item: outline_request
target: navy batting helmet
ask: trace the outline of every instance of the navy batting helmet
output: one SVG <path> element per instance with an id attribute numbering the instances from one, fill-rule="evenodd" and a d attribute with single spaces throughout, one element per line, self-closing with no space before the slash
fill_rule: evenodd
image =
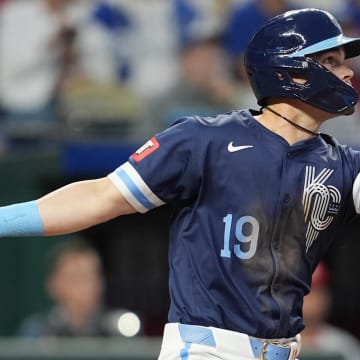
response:
<path id="1" fill-rule="evenodd" d="M 316 9 L 300 9 L 286 12 L 271 19 L 262 26 L 253 37 L 249 44 L 245 54 L 245 65 L 248 76 L 259 105 L 266 106 L 266 99 L 270 97 L 295 98 L 330 113 L 338 114 L 345 113 L 354 107 L 358 100 L 358 96 L 355 90 L 337 77 L 324 67 L 312 59 L 308 55 L 341 46 L 344 47 L 346 59 L 360 54 L 360 38 L 352 38 L 345 36 L 337 20 L 327 11 Z M 294 77 L 304 79 L 301 83 L 293 81 Z"/>

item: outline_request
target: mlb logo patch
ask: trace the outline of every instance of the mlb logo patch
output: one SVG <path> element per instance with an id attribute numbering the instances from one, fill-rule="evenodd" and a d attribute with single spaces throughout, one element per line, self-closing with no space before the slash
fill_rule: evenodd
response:
<path id="1" fill-rule="evenodd" d="M 157 149 L 158 149 L 160 145 L 159 144 L 155 137 L 154 137 L 149 140 L 143 145 L 131 156 L 134 161 L 138 162 L 142 160 Z"/>

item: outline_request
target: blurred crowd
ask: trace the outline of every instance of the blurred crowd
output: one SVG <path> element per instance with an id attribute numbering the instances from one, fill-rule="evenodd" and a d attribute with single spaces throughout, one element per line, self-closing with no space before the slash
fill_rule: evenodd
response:
<path id="1" fill-rule="evenodd" d="M 310 0 L 0 0 L 0 151 L 5 152 L 11 137 L 31 136 L 55 139 L 69 134 L 124 137 L 131 140 L 141 141 L 167 126 L 179 116 L 193 113 L 205 115 L 246 107 L 258 107 L 249 88 L 243 66 L 242 56 L 248 42 L 255 30 L 268 18 L 289 9 L 315 6 Z M 345 32 L 352 35 L 360 33 L 360 0 L 318 0 L 316 6 L 330 11 L 339 18 Z M 354 115 L 344 128 L 341 118 L 328 124 L 326 129 L 338 137 L 340 141 L 357 145 L 358 140 L 352 137 L 360 125 L 359 115 Z"/>
<path id="2" fill-rule="evenodd" d="M 103 337 L 120 336 L 131 337 L 140 334 L 141 326 L 141 321 L 138 315 L 124 308 L 109 308 L 105 303 L 106 281 L 103 266 L 103 260 L 97 250 L 83 237 L 76 235 L 62 241 L 50 248 L 46 257 L 46 271 L 44 285 L 46 294 L 50 301 L 50 306 L 40 312 L 30 314 L 21 321 L 14 335 L 25 337 L 30 339 L 76 337 Z"/>
<path id="3" fill-rule="evenodd" d="M 25 319 L 20 326 L 18 333 L 22 336 L 27 336 L 35 338 L 46 336 L 104 336 L 111 333 L 104 322 L 103 293 L 105 291 L 101 259 L 97 253 L 83 239 L 75 238 L 68 241 L 61 242 L 50 250 L 47 259 L 47 271 L 45 283 L 46 291 L 53 304 L 49 311 L 39 314 L 34 314 Z"/>
<path id="4" fill-rule="evenodd" d="M 360 350 L 360 341 L 350 333 L 344 329 L 334 325 L 330 322 L 329 318 L 332 311 L 333 295 L 332 280 L 330 272 L 325 262 L 320 262 L 313 274 L 311 290 L 309 294 L 305 296 L 303 307 L 303 317 L 305 325 L 305 329 L 301 332 L 302 347 L 301 354 L 306 358 L 318 358 L 314 355 L 318 355 L 320 359 L 328 360 L 332 359 L 351 360 L 358 359 Z"/>
<path id="5" fill-rule="evenodd" d="M 360 36 L 360 0 L 319 0 L 315 2 L 308 0 L 0 0 L 0 154 L 6 155 L 13 144 L 12 139 L 35 137 L 44 141 L 61 139 L 68 136 L 113 138 L 141 142 L 154 133 L 166 127 L 179 116 L 192 114 L 209 115 L 241 108 L 258 108 L 255 99 L 249 87 L 243 65 L 243 53 L 253 33 L 266 19 L 290 9 L 316 6 L 330 11 L 339 19 L 345 34 Z M 86 248 L 66 249 L 63 260 L 53 263 L 47 283 L 47 289 L 56 306 L 48 313 L 26 319 L 20 330 L 21 335 L 40 336 L 44 334 L 89 335 L 103 335 L 104 329 L 98 320 L 101 316 L 103 287 L 99 262 L 93 251 Z M 331 133 L 341 142 L 360 147 L 360 112 L 348 117 L 331 120 L 324 126 L 323 131 Z M 85 284 L 78 271 L 83 264 L 86 271 L 90 269 L 91 277 L 87 290 L 96 294 L 88 297 L 95 301 L 88 304 L 85 298 L 75 290 L 67 290 L 62 284 L 62 276 L 76 274 L 76 281 Z M 320 332 L 308 319 L 309 331 L 303 335 L 310 348 L 315 344 L 307 341 Z M 354 79 L 354 86 L 360 89 L 360 67 L 356 59 L 353 65 L 359 76 Z M 76 307 L 67 306 L 67 296 L 75 298 Z M 69 314 L 75 314 L 73 323 Z"/>

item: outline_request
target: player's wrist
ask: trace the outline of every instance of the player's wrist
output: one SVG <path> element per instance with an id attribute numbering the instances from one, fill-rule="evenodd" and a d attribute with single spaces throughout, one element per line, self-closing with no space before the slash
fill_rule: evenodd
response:
<path id="1" fill-rule="evenodd" d="M 7 236 L 27 236 L 44 235 L 44 228 L 43 224 L 38 208 L 36 201 L 31 201 L 0 207 L 0 236 L 4 237 Z"/>

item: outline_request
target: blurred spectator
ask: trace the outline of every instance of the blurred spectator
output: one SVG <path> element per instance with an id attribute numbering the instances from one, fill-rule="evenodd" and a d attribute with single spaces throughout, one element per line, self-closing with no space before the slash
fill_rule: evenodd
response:
<path id="1" fill-rule="evenodd" d="M 230 76 L 227 65 L 226 58 L 222 50 L 220 38 L 216 36 L 195 39 L 187 44 L 182 50 L 180 57 L 180 63 L 182 74 L 179 80 L 171 90 L 165 95 L 159 98 L 155 104 L 152 113 L 160 122 L 159 126 L 163 127 L 168 125 L 177 118 L 182 116 L 191 114 L 212 115 L 220 111 L 226 111 L 239 106 L 239 90 Z"/>
<path id="2" fill-rule="evenodd" d="M 75 60 L 62 81 L 59 93 L 59 103 L 61 111 L 61 119 L 72 129 L 83 135 L 94 133 L 100 137 L 106 135 L 108 130 L 113 134 L 115 128 L 118 136 L 123 135 L 122 131 L 136 120 L 141 107 L 141 101 L 130 88 L 129 84 L 132 74 L 132 62 L 133 24 L 128 12 L 114 1 L 101 0 L 94 2 L 83 0 L 82 17 L 77 23 L 76 30 L 76 37 L 74 43 Z"/>
<path id="3" fill-rule="evenodd" d="M 167 0 L 139 0 L 135 1 L 123 0 L 102 0 L 93 2 L 88 21 L 80 27 L 77 36 L 77 44 L 79 51 L 78 58 L 82 71 L 86 74 L 85 78 L 69 82 L 62 92 L 62 106 L 64 110 L 64 117 L 70 126 L 77 130 L 93 124 L 96 134 L 101 136 L 108 126 L 112 135 L 120 136 L 125 135 L 128 140 L 142 141 L 155 131 L 153 118 L 146 113 L 146 103 L 156 97 L 165 94 L 174 83 L 178 75 L 178 67 L 175 49 L 175 39 L 174 24 L 171 15 L 171 2 Z"/>
<path id="4" fill-rule="evenodd" d="M 178 73 L 178 67 L 176 61 L 176 41 L 175 26 L 172 15 L 172 1 L 166 0 L 107 0 L 115 7 L 119 8 L 129 16 L 129 20 L 132 25 L 128 32 L 129 40 L 125 43 L 129 50 L 128 55 L 131 59 L 129 84 L 137 96 L 146 100 L 166 93 L 176 80 Z"/>
<path id="5" fill-rule="evenodd" d="M 173 8 L 177 29 L 178 41 L 181 47 L 185 46 L 196 38 L 206 37 L 210 33 L 221 33 L 223 29 L 224 23 L 229 7 L 228 0 L 173 0 Z"/>
<path id="6" fill-rule="evenodd" d="M 75 60 L 74 44 L 76 33 L 74 10 L 80 3 L 67 0 L 12 0 L 4 3 L 0 15 L 1 32 L 0 43 L 0 102 L 3 108 L 5 120 L 12 121 L 53 121 L 56 117 L 56 102 L 59 87 L 68 70 Z"/>
<path id="7" fill-rule="evenodd" d="M 241 81 L 248 82 L 243 63 L 243 55 L 248 43 L 255 32 L 263 23 L 271 17 L 283 12 L 291 8 L 290 3 L 286 0 L 249 0 L 247 3 L 236 5 L 229 11 L 229 18 L 225 27 L 224 34 L 224 45 L 226 50 L 233 59 L 233 68 L 236 75 Z"/>
<path id="8" fill-rule="evenodd" d="M 98 1 L 94 6 L 92 16 L 97 23 L 102 26 L 109 36 L 110 40 L 110 48 L 108 52 L 113 58 L 115 70 L 114 78 L 122 82 L 126 81 L 131 75 L 131 35 L 130 35 L 133 25 L 128 13 L 120 6 L 116 6 L 108 1 Z"/>
<path id="9" fill-rule="evenodd" d="M 48 127 L 43 125 L 58 123 L 77 130 L 87 129 L 95 123 L 96 131 L 107 126 L 120 125 L 132 123 L 139 110 L 139 100 L 127 86 L 131 70 L 130 55 L 132 40 L 130 35 L 132 26 L 129 14 L 120 7 L 113 5 L 111 1 L 65 0 L 12 0 L 5 3 L 0 14 L 1 31 L 0 44 L 0 106 L 3 110 L 3 123 L 6 131 L 10 130 L 22 133 L 24 128 L 39 131 L 41 135 Z"/>
<path id="10" fill-rule="evenodd" d="M 238 108 L 242 102 L 248 100 L 243 95 L 242 90 L 234 80 L 230 72 L 227 54 L 223 51 L 222 40 L 223 20 L 222 11 L 216 11 L 215 1 L 187 0 L 174 0 L 174 12 L 177 26 L 178 40 L 178 60 L 180 71 L 180 75 L 176 83 L 163 95 L 155 99 L 151 112 L 158 123 L 158 128 L 163 128 L 179 117 L 191 114 L 212 115 L 218 112 L 228 111 L 233 108 Z M 222 0 L 221 4 L 226 3 Z"/>
<path id="11" fill-rule="evenodd" d="M 349 333 L 344 330 L 334 326 L 326 322 L 329 313 L 331 308 L 331 296 L 329 286 L 329 275 L 327 267 L 324 263 L 320 263 L 314 272 L 312 280 L 312 287 L 311 291 L 304 299 L 303 312 L 305 328 L 301 334 L 302 338 L 302 353 L 304 357 L 311 354 L 318 354 L 337 355 L 344 360 L 354 360 L 359 359 L 360 349 L 360 344 L 358 340 Z"/>
<path id="12" fill-rule="evenodd" d="M 74 239 L 56 246 L 50 253 L 48 260 L 48 270 L 46 282 L 46 290 L 54 305 L 46 314 L 32 315 L 20 325 L 19 335 L 32 337 L 53 336 L 101 336 L 111 334 L 104 320 L 105 313 L 102 305 L 104 289 L 104 283 L 100 258 L 96 252 L 84 242 L 78 239 Z"/>

